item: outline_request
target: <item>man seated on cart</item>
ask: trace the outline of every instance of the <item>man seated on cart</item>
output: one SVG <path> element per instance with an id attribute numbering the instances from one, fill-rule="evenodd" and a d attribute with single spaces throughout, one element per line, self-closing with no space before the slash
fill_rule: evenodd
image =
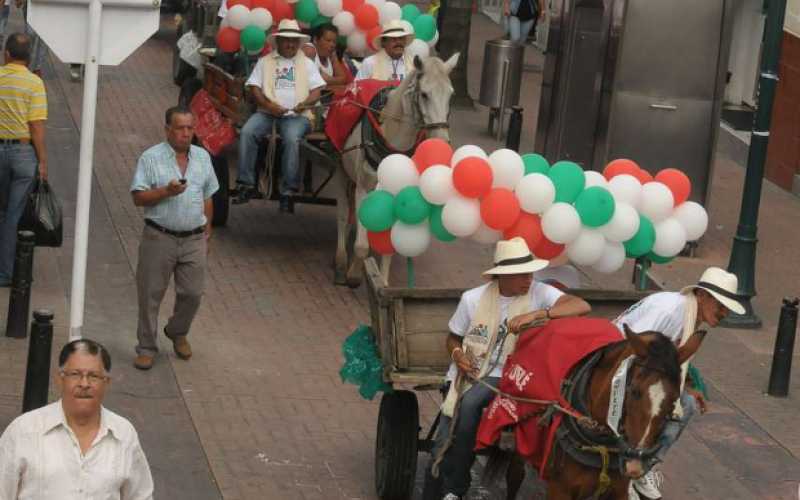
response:
<path id="1" fill-rule="evenodd" d="M 308 41 L 309 37 L 301 32 L 297 21 L 285 19 L 280 22 L 277 32 L 270 36 L 270 42 L 278 49 L 259 59 L 246 84 L 257 104 L 257 112 L 250 117 L 242 128 L 240 135 L 236 204 L 246 203 L 256 193 L 258 148 L 264 137 L 276 126 L 282 141 L 280 199 L 280 211 L 289 212 L 290 196 L 297 194 L 300 186 L 299 149 L 301 140 L 311 129 L 311 112 L 309 108 L 320 98 L 321 90 L 326 84 L 313 61 L 304 55 L 300 48 L 301 42 Z"/>
<path id="2" fill-rule="evenodd" d="M 496 387 L 506 359 L 513 351 L 517 334 L 527 325 L 534 322 L 545 322 L 549 319 L 584 315 L 590 312 L 591 306 L 581 298 L 566 294 L 554 287 L 534 280 L 534 273 L 548 267 L 548 261 L 534 258 L 523 238 L 519 237 L 497 243 L 493 268 L 483 274 L 492 278 L 490 282 L 463 293 L 455 313 L 449 323 L 450 334 L 446 342 L 452 361 L 447 376 L 450 387 L 441 411 L 432 457 L 432 466 L 436 464 L 439 474 L 438 480 L 434 480 L 429 466 L 425 492 L 436 489 L 432 497 L 453 500 L 462 499 L 470 487 L 470 470 L 475 458 L 474 450 L 476 435 L 483 411 L 496 395 L 488 387 L 474 382 L 477 377 L 490 386 Z"/>
<path id="3" fill-rule="evenodd" d="M 409 29 L 409 25 L 399 20 L 393 20 L 383 25 L 381 33 L 377 36 L 373 45 L 381 48 L 377 53 L 364 59 L 356 76 L 356 80 L 372 79 L 386 81 L 402 81 L 413 68 L 413 60 L 405 51 L 406 46 L 413 40 L 414 31 Z"/>

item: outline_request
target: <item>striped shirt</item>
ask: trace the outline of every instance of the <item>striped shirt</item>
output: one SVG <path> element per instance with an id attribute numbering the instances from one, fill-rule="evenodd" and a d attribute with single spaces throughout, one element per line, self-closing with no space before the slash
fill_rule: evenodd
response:
<path id="1" fill-rule="evenodd" d="M 187 189 L 179 195 L 166 198 L 155 205 L 144 208 L 144 216 L 163 227 L 175 231 L 188 231 L 205 225 L 207 221 L 204 212 L 204 201 L 210 198 L 220 188 L 208 152 L 202 148 L 192 145 L 188 155 L 188 163 L 185 175 L 187 182 Z M 166 186 L 172 180 L 182 178 L 177 161 L 175 152 L 168 142 L 163 142 L 146 150 L 139 159 L 131 186 L 131 192 L 146 191 Z"/>
<path id="2" fill-rule="evenodd" d="M 40 77 L 32 73 L 24 66 L 12 63 L 0 67 L 0 139 L 30 139 L 29 122 L 47 120 L 47 99 L 44 85 Z"/>

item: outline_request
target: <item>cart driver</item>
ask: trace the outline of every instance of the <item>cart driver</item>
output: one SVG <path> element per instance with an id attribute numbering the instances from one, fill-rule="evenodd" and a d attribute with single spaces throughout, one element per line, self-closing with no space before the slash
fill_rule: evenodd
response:
<path id="1" fill-rule="evenodd" d="M 483 385 L 470 383 L 469 378 L 480 377 L 485 382 L 496 388 L 501 376 L 505 359 L 513 350 L 517 335 L 528 323 L 556 318 L 585 315 L 591 311 L 590 305 L 581 298 L 566 294 L 551 286 L 534 280 L 534 273 L 548 267 L 548 261 L 534 258 L 523 238 L 518 237 L 497 243 L 493 268 L 482 274 L 491 278 L 489 283 L 464 292 L 449 325 L 450 333 L 445 344 L 452 360 L 447 377 L 450 387 L 442 409 L 431 460 L 440 459 L 438 480 L 433 479 L 429 465 L 425 491 L 436 490 L 431 497 L 455 500 L 463 498 L 470 486 L 470 470 L 475 457 L 474 450 L 477 431 L 483 411 L 496 394 Z M 450 432 L 452 418 L 456 420 L 451 439 Z M 460 397 L 460 404 L 455 412 L 456 402 Z"/>
<path id="2" fill-rule="evenodd" d="M 377 53 L 364 59 L 356 76 L 356 80 L 372 79 L 386 81 L 402 81 L 413 68 L 413 60 L 405 51 L 406 46 L 410 43 L 414 36 L 414 32 L 408 23 L 400 20 L 393 20 L 383 25 L 381 33 L 375 39 L 373 45 L 381 48 Z"/>

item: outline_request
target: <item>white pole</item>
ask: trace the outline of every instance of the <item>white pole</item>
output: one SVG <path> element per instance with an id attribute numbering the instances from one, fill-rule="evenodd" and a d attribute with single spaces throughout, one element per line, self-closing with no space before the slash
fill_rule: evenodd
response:
<path id="1" fill-rule="evenodd" d="M 102 5 L 100 0 L 91 0 L 89 4 L 89 27 L 84 79 L 84 89 L 82 105 L 77 205 L 76 213 L 72 280 L 70 310 L 70 340 L 80 339 L 83 324 L 89 226 L 92 182 L 93 153 L 98 77 Z"/>

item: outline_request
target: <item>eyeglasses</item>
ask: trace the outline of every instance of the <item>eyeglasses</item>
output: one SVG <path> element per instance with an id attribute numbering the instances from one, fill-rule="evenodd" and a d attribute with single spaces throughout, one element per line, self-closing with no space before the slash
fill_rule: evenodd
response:
<path id="1" fill-rule="evenodd" d="M 61 371 L 60 374 L 64 379 L 74 383 L 82 381 L 85 377 L 90 385 L 98 385 L 102 382 L 109 380 L 110 377 L 92 372 L 83 372 L 75 370 L 71 370 L 69 371 Z"/>

